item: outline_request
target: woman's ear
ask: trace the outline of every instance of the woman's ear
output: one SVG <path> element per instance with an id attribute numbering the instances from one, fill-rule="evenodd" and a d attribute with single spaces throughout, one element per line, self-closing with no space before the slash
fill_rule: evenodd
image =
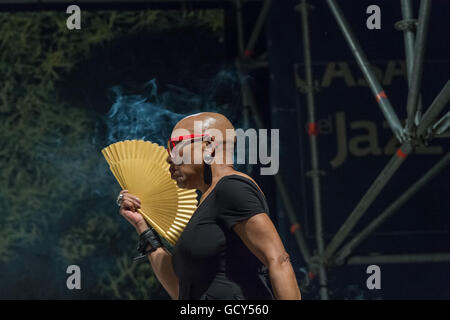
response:
<path id="1" fill-rule="evenodd" d="M 207 141 L 207 147 L 206 145 L 207 150 L 210 154 L 214 156 L 215 152 L 215 148 L 217 145 L 217 143 L 215 141 L 215 137 L 213 136 L 211 136 L 209 141 Z"/>

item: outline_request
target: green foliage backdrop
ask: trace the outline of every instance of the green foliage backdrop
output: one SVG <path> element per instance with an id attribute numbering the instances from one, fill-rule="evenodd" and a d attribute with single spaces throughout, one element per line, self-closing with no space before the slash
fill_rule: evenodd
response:
<path id="1" fill-rule="evenodd" d="M 223 16 L 220 10 L 192 11 L 168 11 L 148 10 L 127 12 L 108 11 L 82 12 L 82 30 L 67 30 L 66 25 L 67 14 L 63 12 L 38 12 L 0 13 L 0 142 L 0 178 L 2 182 L 0 193 L 0 278 L 2 298 L 57 298 L 168 299 L 169 297 L 154 276 L 148 263 L 131 261 L 137 238 L 130 226 L 118 216 L 114 201 L 118 187 L 108 169 L 100 154 L 100 146 L 95 140 L 98 135 L 95 112 L 72 105 L 61 96 L 57 86 L 79 63 L 88 59 L 93 49 L 114 40 L 150 30 L 154 32 L 187 26 L 208 27 L 213 34 L 223 31 Z M 69 264 L 81 265 L 83 288 L 79 293 L 65 289 L 66 269 Z"/>

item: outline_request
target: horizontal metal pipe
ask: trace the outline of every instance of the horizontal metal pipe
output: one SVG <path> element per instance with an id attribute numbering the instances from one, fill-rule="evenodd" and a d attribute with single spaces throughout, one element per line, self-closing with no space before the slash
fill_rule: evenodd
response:
<path id="1" fill-rule="evenodd" d="M 368 264 L 386 264 L 393 263 L 391 264 L 402 263 L 421 263 L 450 262 L 450 253 L 431 253 L 427 254 L 409 254 L 387 255 L 361 256 L 357 256 L 349 258 L 347 264 L 351 265 Z"/>

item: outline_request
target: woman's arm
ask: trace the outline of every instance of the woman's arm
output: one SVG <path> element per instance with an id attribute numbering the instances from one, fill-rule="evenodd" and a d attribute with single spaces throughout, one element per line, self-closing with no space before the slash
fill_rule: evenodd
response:
<path id="1" fill-rule="evenodd" d="M 166 290 L 173 300 L 177 300 L 179 295 L 179 281 L 173 269 L 172 260 L 172 256 L 170 252 L 168 252 L 166 248 L 161 247 L 147 255 L 148 259 L 157 278 L 164 288 Z M 139 235 L 150 227 L 149 226 L 141 215 L 136 211 L 141 205 L 139 198 L 129 193 L 128 190 L 122 190 L 120 193 L 123 197 L 119 212 L 136 230 Z M 151 248 L 146 248 L 147 250 Z"/>
<path id="2" fill-rule="evenodd" d="M 157 278 L 161 284 L 171 297 L 174 300 L 178 300 L 179 292 L 179 280 L 176 275 L 173 269 L 172 256 L 165 247 L 161 247 L 147 255 L 147 257 Z M 145 231 L 149 226 L 145 224 L 141 224 L 136 226 L 136 231 L 140 234 Z"/>
<path id="3" fill-rule="evenodd" d="M 278 233 L 269 216 L 263 212 L 236 224 L 233 228 L 238 235 L 249 249 L 269 270 L 270 279 L 276 300 L 301 300 L 301 294 L 298 286 L 293 268 L 290 262 L 288 253 L 286 252 Z"/>

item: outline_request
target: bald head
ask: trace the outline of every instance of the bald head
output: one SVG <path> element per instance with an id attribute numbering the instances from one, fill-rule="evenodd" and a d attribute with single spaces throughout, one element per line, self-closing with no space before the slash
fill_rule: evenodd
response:
<path id="1" fill-rule="evenodd" d="M 191 115 L 190 115 L 180 120 L 176 125 L 173 130 L 172 137 L 177 136 L 176 131 L 179 131 L 176 129 L 186 130 L 193 134 L 208 134 L 215 137 L 215 143 L 221 143 L 226 141 L 233 142 L 235 141 L 235 131 L 234 127 L 230 121 L 223 115 L 219 113 L 211 112 L 203 112 Z"/>
<path id="2" fill-rule="evenodd" d="M 214 164 L 224 164 L 233 165 L 233 159 L 234 147 L 236 140 L 236 133 L 233 125 L 224 115 L 212 112 L 203 112 L 188 116 L 179 121 L 172 131 L 171 138 L 177 138 L 181 136 L 194 135 L 194 138 L 199 138 L 207 142 L 203 144 L 192 143 L 194 158 L 194 163 L 201 164 L 203 160 L 201 154 L 214 157 Z M 192 156 L 188 153 L 184 153 L 186 158 L 182 160 L 185 164 Z M 177 152 L 181 152 L 182 144 Z M 196 148 L 201 148 L 198 150 L 193 150 Z"/>
<path id="3" fill-rule="evenodd" d="M 203 112 L 188 116 L 179 121 L 173 129 L 168 147 L 169 153 L 167 161 L 170 165 L 170 169 L 172 179 L 176 180 L 178 187 L 183 188 L 190 188 L 205 189 L 207 185 L 210 185 L 215 177 L 224 173 L 233 171 L 234 159 L 234 147 L 236 139 L 236 135 L 234 127 L 230 121 L 222 114 L 211 112 Z"/>

